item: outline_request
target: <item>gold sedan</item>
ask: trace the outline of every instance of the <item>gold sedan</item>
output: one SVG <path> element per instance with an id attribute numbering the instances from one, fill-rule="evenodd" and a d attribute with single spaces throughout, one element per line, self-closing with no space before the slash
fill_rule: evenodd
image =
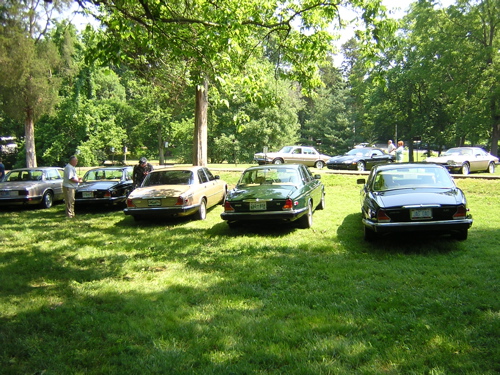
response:
<path id="1" fill-rule="evenodd" d="M 198 220 L 202 220 L 206 218 L 207 209 L 224 201 L 227 191 L 227 184 L 216 175 L 214 175 L 205 167 L 194 166 L 182 167 L 169 167 L 155 170 L 147 175 L 141 186 L 133 191 L 127 198 L 127 208 L 123 211 L 127 215 L 131 215 L 136 220 L 161 216 L 185 216 L 194 214 Z"/>

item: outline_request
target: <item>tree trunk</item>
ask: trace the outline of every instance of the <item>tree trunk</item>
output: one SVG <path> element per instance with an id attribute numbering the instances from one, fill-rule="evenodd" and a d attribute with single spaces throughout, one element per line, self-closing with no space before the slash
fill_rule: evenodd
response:
<path id="1" fill-rule="evenodd" d="M 159 163 L 160 165 L 164 165 L 165 164 L 164 153 L 164 142 L 162 136 L 162 128 L 161 124 L 158 124 L 157 129 L 158 144 L 159 152 Z"/>
<path id="2" fill-rule="evenodd" d="M 26 166 L 29 168 L 33 167 L 37 167 L 36 154 L 35 147 L 34 124 L 34 116 L 33 109 L 29 108 L 26 112 L 25 127 L 25 142 L 26 162 Z"/>
<path id="3" fill-rule="evenodd" d="M 198 166 L 207 166 L 207 129 L 208 125 L 207 123 L 208 101 L 208 79 L 204 76 L 203 85 L 197 86 L 196 93 L 195 118 L 195 123 L 193 143 L 193 165 Z"/>
<path id="4" fill-rule="evenodd" d="M 492 128 L 491 145 L 491 149 L 490 151 L 492 155 L 498 156 L 498 145 L 500 138 L 500 122 L 498 118 L 495 118 L 496 122 L 494 123 Z"/>

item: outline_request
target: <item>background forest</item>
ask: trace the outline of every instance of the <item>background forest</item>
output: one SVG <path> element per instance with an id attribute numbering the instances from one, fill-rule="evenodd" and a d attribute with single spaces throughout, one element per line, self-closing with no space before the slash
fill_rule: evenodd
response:
<path id="1" fill-rule="evenodd" d="M 198 21 L 185 28 L 168 29 L 160 9 L 144 8 L 144 17 L 136 10 L 134 1 L 101 1 L 99 7 L 80 0 L 80 10 L 92 13 L 99 20 L 80 30 L 59 16 L 73 3 L 67 1 L 35 2 L 19 0 L 7 0 L 0 7 L 0 136 L 15 136 L 20 147 L 17 154 L 2 156 L 8 168 L 29 165 L 64 165 L 69 155 L 78 153 L 81 165 L 97 165 L 106 160 L 124 160 L 124 149 L 129 159 L 145 156 L 161 161 L 194 162 L 193 148 L 197 142 L 195 128 L 200 115 L 198 95 L 206 95 L 207 161 L 213 163 L 242 163 L 251 161 L 254 153 L 266 146 L 272 151 L 288 144 L 312 145 L 328 155 L 341 154 L 359 142 L 384 143 L 389 139 L 404 140 L 411 151 L 417 136 L 423 141 L 419 147 L 435 150 L 458 145 L 480 145 L 497 156 L 500 130 L 500 90 L 499 47 L 500 0 L 459 1 L 443 9 L 433 1 L 417 0 L 403 19 L 389 19 L 378 0 L 346 1 L 338 3 L 355 8 L 366 26 L 342 46 L 343 64 L 334 63 L 333 35 L 346 23 L 343 19 L 331 27 L 339 13 L 327 7 L 319 13 L 294 12 L 302 16 L 300 25 L 289 22 L 287 30 L 270 25 L 278 10 L 272 7 L 285 2 L 260 1 L 241 4 L 241 28 L 233 26 L 234 11 L 224 20 L 222 6 L 240 4 L 230 0 L 220 2 L 219 8 L 192 7 L 181 10 L 181 3 L 172 2 L 169 12 Z M 219 25 L 226 23 L 226 27 L 204 33 L 215 24 L 215 14 Z M 249 23 L 258 24 L 262 28 L 244 29 Z"/>

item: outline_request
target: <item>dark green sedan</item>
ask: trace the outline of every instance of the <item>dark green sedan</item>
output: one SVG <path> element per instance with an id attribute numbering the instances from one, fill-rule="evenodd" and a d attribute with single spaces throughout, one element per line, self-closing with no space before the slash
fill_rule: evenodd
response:
<path id="1" fill-rule="evenodd" d="M 312 216 L 315 209 L 323 209 L 325 205 L 325 191 L 319 175 L 312 175 L 308 168 L 303 165 L 288 164 L 284 165 L 264 166 L 251 167 L 245 170 L 235 188 L 229 192 L 224 204 L 224 211 L 220 216 L 231 226 L 240 221 L 281 221 L 292 222 L 296 221 L 301 228 L 311 228 L 313 221 Z"/>

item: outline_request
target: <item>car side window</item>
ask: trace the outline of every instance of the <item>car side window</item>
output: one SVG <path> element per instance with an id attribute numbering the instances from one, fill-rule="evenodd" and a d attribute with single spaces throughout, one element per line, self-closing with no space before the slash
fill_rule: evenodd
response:
<path id="1" fill-rule="evenodd" d="M 299 148 L 297 148 L 293 150 L 292 154 L 301 154 L 302 152 L 303 151 Z"/>
<path id="2" fill-rule="evenodd" d="M 301 174 L 301 179 L 306 183 L 310 182 L 312 180 L 312 176 L 307 168 L 306 168 L 302 166 L 299 168 L 300 176 Z"/>
<path id="3" fill-rule="evenodd" d="M 55 180 L 60 179 L 60 175 L 59 175 L 57 170 L 50 169 L 46 171 L 47 180 Z"/>
<path id="4" fill-rule="evenodd" d="M 215 180 L 215 177 L 213 175 L 208 169 L 205 168 L 203 169 L 208 178 L 209 181 L 211 181 Z"/>
<path id="5" fill-rule="evenodd" d="M 198 170 L 198 176 L 200 183 L 205 183 L 209 181 L 206 175 L 202 169 Z"/>

